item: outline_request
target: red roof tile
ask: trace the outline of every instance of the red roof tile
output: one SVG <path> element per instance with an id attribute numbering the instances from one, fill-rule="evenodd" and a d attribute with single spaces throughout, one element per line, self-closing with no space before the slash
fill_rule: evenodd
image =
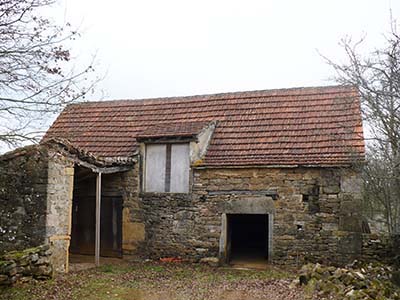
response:
<path id="1" fill-rule="evenodd" d="M 244 165 L 337 165 L 349 164 L 364 159 L 364 144 L 359 97 L 356 89 L 352 87 L 332 86 L 330 87 L 302 88 L 243 92 L 183 97 L 95 102 L 68 105 L 45 135 L 44 140 L 54 137 L 68 139 L 74 146 L 102 157 L 128 157 L 134 155 L 138 145 L 137 137 L 168 135 L 169 129 L 172 136 L 196 133 L 210 121 L 219 121 L 216 128 L 203 164 L 211 166 Z"/>
<path id="2" fill-rule="evenodd" d="M 137 140 L 144 140 L 162 138 L 169 138 L 178 137 L 183 138 L 181 137 L 188 138 L 195 137 L 211 122 L 207 121 L 201 121 L 199 122 L 182 122 L 163 124 L 157 124 L 150 126 L 137 134 L 136 137 Z"/>

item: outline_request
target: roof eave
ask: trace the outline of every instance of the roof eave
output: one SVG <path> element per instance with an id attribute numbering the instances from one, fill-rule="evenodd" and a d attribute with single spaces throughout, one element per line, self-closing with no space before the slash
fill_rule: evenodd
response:
<path id="1" fill-rule="evenodd" d="M 233 169 L 256 168 L 271 168 L 269 169 L 278 168 L 286 169 L 301 168 L 349 168 L 354 166 L 358 164 L 364 164 L 364 162 L 359 162 L 355 163 L 351 163 L 331 164 L 277 164 L 242 164 L 236 165 L 232 164 L 226 165 L 209 165 L 203 164 L 205 165 L 192 166 L 193 169 L 221 169 L 225 168 L 229 169 Z"/>

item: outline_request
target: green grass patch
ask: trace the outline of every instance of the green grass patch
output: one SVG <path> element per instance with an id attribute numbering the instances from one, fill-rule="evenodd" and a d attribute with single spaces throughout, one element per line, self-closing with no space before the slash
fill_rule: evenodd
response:
<path id="1" fill-rule="evenodd" d="M 227 268 L 223 270 L 222 274 L 223 279 L 231 281 L 237 281 L 245 279 L 249 280 L 262 280 L 281 279 L 294 278 L 297 276 L 293 273 L 290 273 L 283 270 L 273 268 L 265 270 L 243 270 L 231 269 Z"/>
<path id="2" fill-rule="evenodd" d="M 101 265 L 97 270 L 103 273 L 114 274 L 120 274 L 132 271 L 134 271 L 134 268 L 127 265 L 115 265 L 109 264 L 107 265 Z"/>
<path id="3" fill-rule="evenodd" d="M 17 287 L 0 287 L 0 299 L 4 299 L 21 300 L 31 299 L 31 296 L 28 290 L 19 288 Z"/>
<path id="4" fill-rule="evenodd" d="M 158 265 L 144 265 L 143 269 L 154 272 L 164 272 L 165 270 L 166 269 L 162 266 Z"/>
<path id="5" fill-rule="evenodd" d="M 121 285 L 116 282 L 111 281 L 103 278 L 98 278 L 90 281 L 78 290 L 73 294 L 73 299 L 101 300 L 109 299 L 122 300 L 129 299 L 136 300 L 140 300 L 144 299 L 144 294 L 141 290 Z"/>
<path id="6" fill-rule="evenodd" d="M 99 267 L 99 271 L 100 271 L 104 273 L 117 273 L 119 271 L 117 267 L 112 265 L 104 265 Z"/>

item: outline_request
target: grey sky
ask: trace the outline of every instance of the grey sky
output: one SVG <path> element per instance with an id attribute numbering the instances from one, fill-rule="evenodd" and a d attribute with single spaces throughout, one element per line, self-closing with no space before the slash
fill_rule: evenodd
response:
<path id="1" fill-rule="evenodd" d="M 90 62 L 92 55 L 97 54 L 96 72 L 106 77 L 96 87 L 94 94 L 88 96 L 86 100 L 119 99 L 131 99 L 251 90 L 334 84 L 330 79 L 334 72 L 324 61 L 319 52 L 336 62 L 344 61 L 345 57 L 343 50 L 338 44 L 343 37 L 350 36 L 355 40 L 365 36 L 366 40 L 362 48 L 365 54 L 383 44 L 383 34 L 390 29 L 390 9 L 394 18 L 400 22 L 400 0 L 269 0 L 259 1 L 212 0 L 195 1 L 191 0 L 116 0 L 112 1 L 98 0 L 60 0 L 55 6 L 44 12 L 57 23 L 69 22 L 78 27 L 83 36 L 71 45 L 72 55 L 76 57 L 75 62 L 77 69 Z M 55 119 L 55 115 L 39 122 L 37 128 L 46 130 Z M 0 145 L 0 153 L 8 150 Z"/>
<path id="2" fill-rule="evenodd" d="M 197 94 L 245 90 L 332 84 L 328 79 L 334 74 L 319 55 L 317 51 L 336 61 L 344 60 L 344 54 L 338 43 L 346 34 L 356 39 L 366 35 L 365 52 L 381 45 L 383 33 L 389 30 L 390 7 L 395 18 L 400 19 L 400 1 L 379 0 L 338 0 L 334 1 L 308 0 L 239 1 L 227 0 L 180 1 L 176 0 L 162 1 L 149 0 L 143 1 L 129 1 L 69 0 L 59 5 L 51 12 L 56 19 L 70 21 L 75 25 L 81 24 L 82 37 L 74 45 L 73 54 L 80 57 L 79 62 L 89 61 L 91 54 L 97 53 L 98 64 L 96 69 L 101 73 L 107 72 L 106 78 L 98 85 L 96 93 L 87 98 L 97 100 L 101 98 L 111 99 L 140 98 Z"/>

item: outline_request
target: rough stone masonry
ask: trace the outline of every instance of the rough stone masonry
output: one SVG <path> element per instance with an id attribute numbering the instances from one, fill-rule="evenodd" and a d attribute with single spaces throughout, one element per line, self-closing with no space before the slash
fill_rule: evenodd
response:
<path id="1" fill-rule="evenodd" d="M 305 262 L 318 262 L 341 265 L 357 258 L 368 260 L 380 260 L 391 255 L 385 238 L 363 234 L 360 210 L 361 186 L 357 170 L 344 168 L 191 168 L 190 193 L 142 193 L 140 186 L 141 166 L 137 163 L 130 171 L 104 176 L 104 195 L 121 195 L 123 200 L 122 227 L 122 247 L 124 256 L 132 254 L 155 258 L 177 256 L 196 261 L 206 258 L 225 262 L 223 244 L 224 230 L 224 218 L 231 213 L 259 213 L 271 215 L 269 243 L 270 249 L 270 263 L 299 265 Z M 56 271 L 68 271 L 69 246 L 71 234 L 71 214 L 74 167 L 74 162 L 63 152 L 43 145 L 23 148 L 0 158 L 0 251 L 19 250 L 48 243 L 52 252 L 51 261 Z"/>
<path id="2" fill-rule="evenodd" d="M 6 251 L 18 250 L 22 250 L 29 247 L 39 246 L 45 242 L 46 228 L 46 208 L 48 173 L 48 153 L 41 148 L 33 147 L 27 147 L 11 154 L 0 158 L 0 254 Z"/>
<path id="3" fill-rule="evenodd" d="M 143 210 L 146 236 L 144 247 L 152 257 L 177 256 L 198 260 L 205 257 L 219 257 L 223 214 L 228 213 L 248 213 L 252 202 L 247 199 L 264 198 L 265 204 L 257 213 L 273 214 L 271 261 L 277 264 L 299 264 L 308 261 L 342 264 L 361 255 L 361 244 L 360 183 L 356 172 L 349 169 L 331 168 L 239 168 L 235 169 L 194 169 L 193 174 L 193 182 L 192 193 L 186 194 L 140 193 L 139 202 Z"/>
<path id="4" fill-rule="evenodd" d="M 51 260 L 56 271 L 68 271 L 68 253 L 70 236 L 73 177 L 73 164 L 66 156 L 46 146 L 39 145 L 24 147 L 5 155 L 0 158 L 0 254 L 7 251 L 20 250 L 45 244 L 50 244 L 52 253 Z"/>

